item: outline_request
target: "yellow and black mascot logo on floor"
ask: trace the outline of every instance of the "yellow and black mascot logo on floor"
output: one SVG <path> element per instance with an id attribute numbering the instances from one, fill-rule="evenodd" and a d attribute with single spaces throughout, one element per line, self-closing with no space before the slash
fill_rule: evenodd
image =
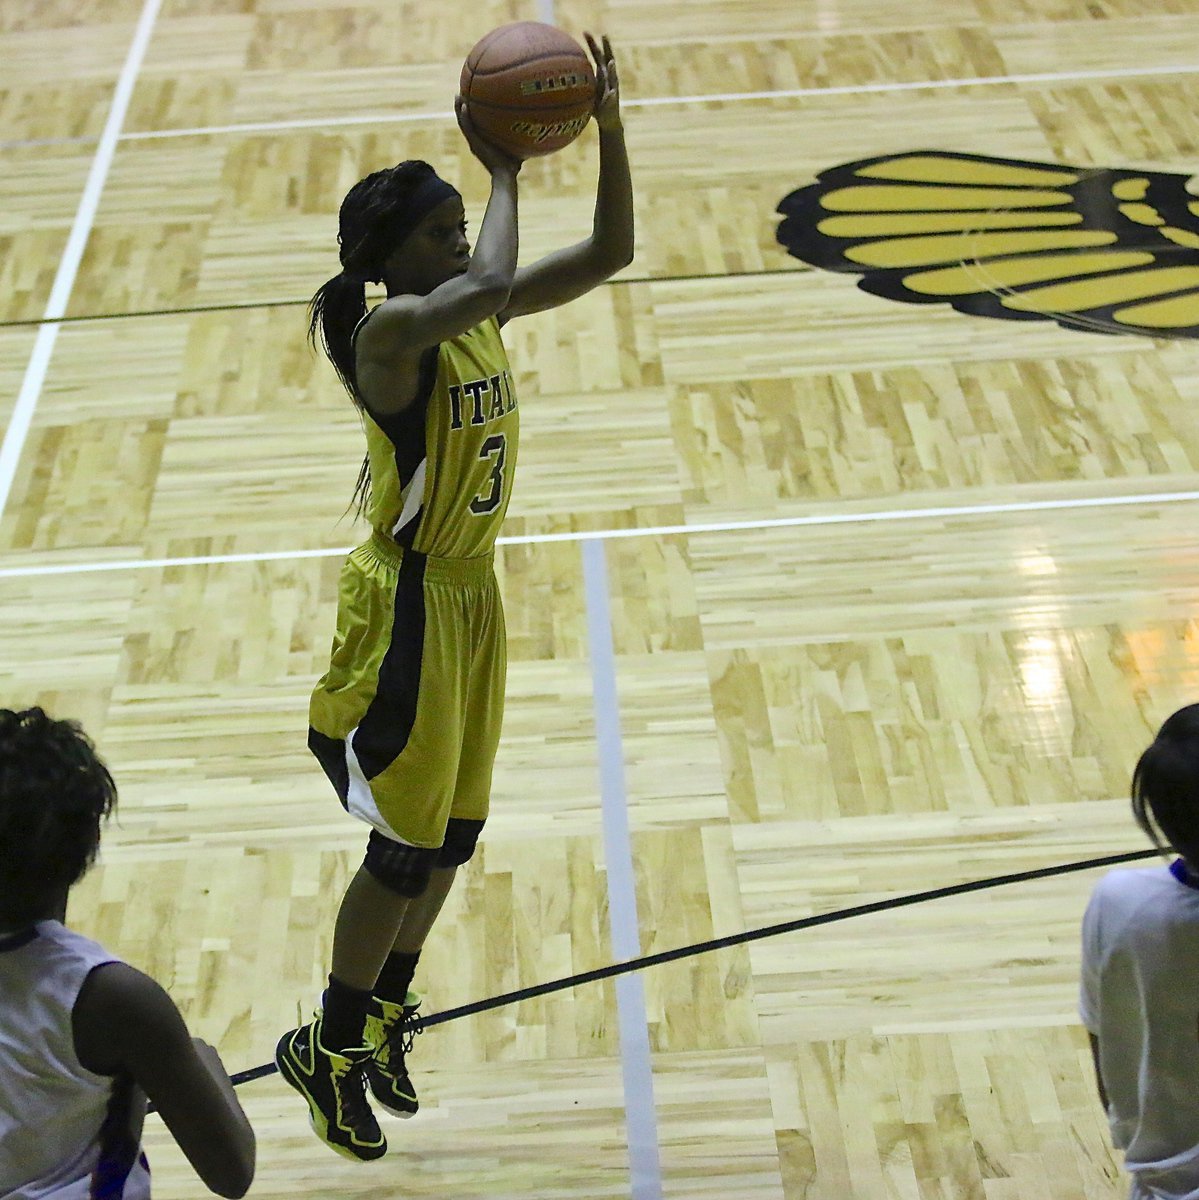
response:
<path id="1" fill-rule="evenodd" d="M 1051 319 L 1068 328 L 1173 338 L 1199 338 L 1199 199 L 1185 189 L 1190 176 L 1118 169 L 1094 169 L 935 151 L 920 151 L 848 163 L 819 173 L 818 182 L 791 193 L 781 203 L 778 239 L 794 257 L 823 269 L 861 274 L 858 287 L 872 294 L 907 303 L 947 303 L 962 313 L 1014 320 Z"/>

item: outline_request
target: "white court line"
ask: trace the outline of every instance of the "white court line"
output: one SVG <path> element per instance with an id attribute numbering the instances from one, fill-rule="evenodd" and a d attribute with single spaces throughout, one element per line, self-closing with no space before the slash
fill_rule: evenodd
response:
<path id="1" fill-rule="evenodd" d="M 858 95 L 1027 83 L 1074 82 L 1099 79 L 1191 74 L 1199 73 L 1199 65 L 1180 65 L 1132 68 L 1115 68 L 1068 72 L 1051 72 L 927 81 L 901 81 L 885 83 L 711 94 L 680 97 L 661 97 L 621 100 L 622 107 L 649 107 L 676 104 L 691 104 L 710 101 L 730 102 L 763 99 Z"/>
<path id="2" fill-rule="evenodd" d="M 1019 501 L 984 504 L 823 514 L 751 520 L 686 524 L 561 533 L 500 536 L 496 546 L 601 541 L 632 538 L 859 524 L 928 519 L 955 519 L 996 515 L 1199 502 L 1199 490 L 1036 501 Z M 330 548 L 186 557 L 104 561 L 0 568 L 0 578 L 19 578 L 128 570 L 260 562 L 335 557 L 350 553 L 352 546 Z"/>
<path id="3" fill-rule="evenodd" d="M 1093 80 L 1198 74 L 1199 65 L 1182 64 L 1175 66 L 1150 66 L 1134 68 L 1113 68 L 1071 72 L 1051 72 L 966 78 L 787 89 L 751 92 L 701 94 L 622 99 L 622 107 L 627 109 L 699 104 L 716 101 L 724 102 L 878 94 L 921 90 L 963 88 L 1025 83 L 1066 83 Z M 132 131 L 120 134 L 119 141 L 134 141 L 312 129 L 324 129 L 453 119 L 453 111 L 449 109 L 244 123 L 175 129 Z M 60 139 L 40 139 L 0 142 L 0 151 L 42 146 L 84 144 L 94 139 L 76 137 Z"/>
<path id="4" fill-rule="evenodd" d="M 1076 82 L 1091 80 L 1198 74 L 1199 65 L 1177 65 L 1100 69 L 1072 72 L 1054 72 L 951 79 L 770 90 L 621 99 L 622 108 L 629 109 L 722 102 L 728 103 L 759 100 L 883 94 L 934 89 L 949 89 L 1010 84 Z M 136 131 L 122 135 L 122 140 L 143 140 L 303 129 L 329 128 L 449 119 L 454 117 L 453 110 L 433 110 L 413 113 L 361 115 L 164 130 Z"/>
<path id="5" fill-rule="evenodd" d="M 46 306 L 34 346 L 0 450 L 0 516 L 3 515 L 57 338 L 94 220 L 135 84 L 162 0 L 146 0 L 134 37 L 114 91 L 112 105 L 93 160 Z"/>
<path id="6" fill-rule="evenodd" d="M 333 128 L 348 126 L 428 121 L 454 118 L 453 109 L 398 113 L 383 113 L 338 117 L 299 119 L 282 121 L 245 123 L 216 126 L 161 130 L 135 131 L 123 135 L 121 140 L 132 141 L 244 133 L 273 132 L 296 129 Z"/>

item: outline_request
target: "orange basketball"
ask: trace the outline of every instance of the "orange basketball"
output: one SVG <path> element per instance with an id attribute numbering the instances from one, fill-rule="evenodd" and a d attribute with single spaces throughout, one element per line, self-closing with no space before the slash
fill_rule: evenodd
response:
<path id="1" fill-rule="evenodd" d="M 593 114 L 595 98 L 595 73 L 588 54 L 573 38 L 554 26 L 531 20 L 504 25 L 485 35 L 470 51 L 461 70 L 460 93 L 468 101 L 470 119 L 483 135 L 521 160 L 558 151 L 578 137 Z"/>

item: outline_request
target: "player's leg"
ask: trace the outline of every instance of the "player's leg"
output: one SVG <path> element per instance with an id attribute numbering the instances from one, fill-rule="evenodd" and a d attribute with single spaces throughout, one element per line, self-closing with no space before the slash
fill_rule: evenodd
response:
<path id="1" fill-rule="evenodd" d="M 335 928 L 332 969 L 320 1011 L 312 1022 L 284 1036 L 277 1049 L 276 1061 L 282 1075 L 308 1101 L 313 1129 L 328 1146 L 349 1157 L 368 1161 L 386 1152 L 386 1141 L 366 1101 L 364 1074 L 376 1048 L 367 1038 L 368 1008 L 379 970 L 392 945 L 407 906 L 422 894 L 434 869 L 439 851 L 410 846 L 372 831 L 364 862 L 345 892 Z"/>
<path id="2" fill-rule="evenodd" d="M 436 622 L 426 622 L 423 555 L 401 558 L 398 552 L 372 542 L 352 554 L 343 573 L 336 638 L 330 668 L 312 695 L 309 743 L 346 808 L 373 826 L 364 862 L 347 889 L 336 922 L 332 970 L 322 1009 L 313 1022 L 282 1037 L 275 1057 L 282 1076 L 306 1098 L 315 1133 L 336 1151 L 363 1160 L 384 1154 L 387 1144 L 365 1098 L 364 1071 L 375 1049 L 365 1038 L 366 1010 L 378 972 L 392 946 L 408 904 L 423 892 L 434 869 L 448 814 L 453 775 L 439 760 L 447 756 L 437 734 L 436 710 L 443 700 L 435 695 L 440 659 L 427 660 L 430 643 L 436 649 Z"/>
<path id="3" fill-rule="evenodd" d="M 446 869 L 438 867 L 433 870 L 424 893 L 410 902 L 406 908 L 399 929 L 379 972 L 366 1007 L 365 1037 L 374 1049 L 373 1059 L 366 1073 L 376 1100 L 387 1112 L 400 1117 L 410 1117 L 418 1111 L 419 1100 L 406 1066 L 406 1055 L 419 1026 L 418 1015 L 422 997 L 412 989 L 413 978 L 422 948 L 453 884 L 456 868 Z"/>
<path id="4" fill-rule="evenodd" d="M 424 944 L 447 899 L 457 873 L 457 867 L 439 867 L 432 871 L 429 884 L 424 893 L 408 904 L 396 936 L 378 975 L 373 991 L 374 997 L 378 1004 L 410 1009 L 403 1015 L 406 1019 L 419 1007 L 420 997 L 412 988 L 413 979 Z"/>
<path id="5" fill-rule="evenodd" d="M 373 875 L 364 861 L 348 887 L 339 910 L 335 926 L 329 987 L 324 998 L 324 1042 L 329 1049 L 338 1049 L 362 1045 L 367 1003 L 408 908 L 415 901 L 383 883 Z"/>
<path id="6" fill-rule="evenodd" d="M 457 868 L 434 868 L 426 891 L 408 904 L 398 932 L 379 974 L 366 1010 L 366 1038 L 375 1048 L 374 1060 L 368 1074 L 376 1100 L 392 1115 L 407 1117 L 415 1114 L 419 1106 L 417 1094 L 406 1066 L 406 1055 L 418 1028 L 418 1011 L 423 997 L 412 989 L 412 981 L 424 943 L 452 887 Z"/>
<path id="7" fill-rule="evenodd" d="M 418 1025 L 419 996 L 410 986 L 422 948 L 444 905 L 459 868 L 472 858 L 488 811 L 493 764 L 499 740 L 503 714 L 506 665 L 502 611 L 495 579 L 489 567 L 485 576 L 469 584 L 473 641 L 459 660 L 469 665 L 461 679 L 460 702 L 464 734 L 458 756 L 451 813 L 428 890 L 407 908 L 389 957 L 382 969 L 368 1013 L 368 1036 L 377 1044 L 377 1053 L 366 1074 L 375 1099 L 394 1115 L 409 1115 L 416 1111 L 416 1094 L 405 1061 Z"/>
<path id="8" fill-rule="evenodd" d="M 414 552 L 404 554 L 375 540 L 368 544 L 376 584 L 371 593 L 376 611 L 367 612 L 361 596 L 343 597 L 343 606 L 371 625 L 370 635 L 339 627 L 338 645 L 363 662 L 368 685 L 361 686 L 351 670 L 323 680 L 313 698 L 311 744 L 348 810 L 373 826 L 365 862 L 348 888 L 336 924 L 333 952 L 333 977 L 355 990 L 370 992 L 395 941 L 407 910 L 426 905 L 449 815 L 462 733 L 459 677 L 465 657 L 458 605 L 447 603 L 436 562 Z M 368 699 L 353 710 L 354 721 L 334 715 L 347 694 Z M 342 736 L 331 738 L 317 731 L 318 720 L 325 727 L 333 724 Z M 356 643 L 360 648 L 385 643 L 385 650 L 348 649 Z M 391 604 L 378 604 L 379 596 L 390 596 Z M 351 1035 L 361 1037 L 361 1023 Z"/>
<path id="9" fill-rule="evenodd" d="M 434 869 L 427 890 L 408 905 L 393 947 L 379 975 L 367 1011 L 367 1038 L 377 1049 L 366 1075 L 376 1100 L 391 1114 L 407 1118 L 418 1110 L 418 1097 L 407 1068 L 406 1055 L 419 1028 L 418 1013 L 422 998 L 411 986 L 422 948 L 448 897 L 460 863 L 472 855 L 482 823 L 451 819 L 438 862 L 449 864 Z"/>
<path id="10" fill-rule="evenodd" d="M 417 959 L 444 905 L 456 877 L 458 867 L 472 857 L 484 821 L 468 821 L 452 816 L 447 825 L 446 836 L 424 893 L 409 902 L 405 910 L 389 955 L 376 986 L 376 994 L 388 999 L 402 999 L 410 986 Z"/>
<path id="11" fill-rule="evenodd" d="M 457 865 L 445 867 L 439 865 L 433 870 L 429 885 L 423 894 L 407 906 L 391 949 L 393 954 L 409 957 L 418 956 L 450 892 L 457 873 Z"/>

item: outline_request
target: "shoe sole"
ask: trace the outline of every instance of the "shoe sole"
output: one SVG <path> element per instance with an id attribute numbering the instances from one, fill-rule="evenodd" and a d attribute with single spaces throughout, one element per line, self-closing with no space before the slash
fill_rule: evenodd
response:
<path id="1" fill-rule="evenodd" d="M 393 1107 L 385 1097 L 380 1095 L 376 1090 L 369 1067 L 367 1073 L 367 1082 L 376 1106 L 393 1117 L 406 1120 L 415 1116 L 419 1110 L 419 1104 L 414 1100 L 412 1109 L 401 1109 Z"/>
<path id="2" fill-rule="evenodd" d="M 371 1147 L 369 1156 L 361 1156 L 347 1147 L 339 1145 L 328 1140 L 321 1131 L 321 1126 L 327 1127 L 327 1121 L 299 1078 L 294 1073 L 294 1068 L 287 1054 L 292 1033 L 284 1035 L 277 1044 L 275 1055 L 275 1064 L 281 1076 L 305 1101 L 309 1110 L 309 1123 L 315 1136 L 327 1147 L 350 1161 L 359 1162 L 375 1161 L 387 1153 L 387 1143 L 376 1149 Z"/>
<path id="3" fill-rule="evenodd" d="M 418 1110 L 401 1110 L 392 1107 L 372 1093 L 376 1104 L 378 1108 L 392 1116 L 401 1119 L 407 1120 L 417 1115 Z"/>

